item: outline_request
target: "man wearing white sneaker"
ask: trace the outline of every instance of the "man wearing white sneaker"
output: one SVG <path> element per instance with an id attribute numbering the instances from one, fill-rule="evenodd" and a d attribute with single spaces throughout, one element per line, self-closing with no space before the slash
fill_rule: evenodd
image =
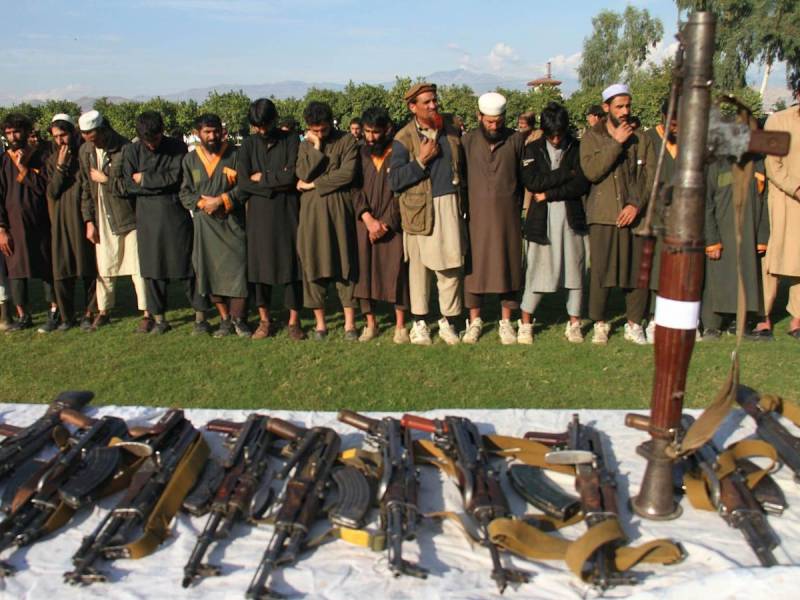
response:
<path id="1" fill-rule="evenodd" d="M 649 137 L 636 133 L 638 121 L 631 118 L 632 97 L 628 86 L 614 83 L 602 92 L 603 107 L 608 115 L 585 133 L 580 145 L 580 163 L 586 177 L 592 184 L 586 208 L 589 231 L 591 265 L 589 303 L 589 318 L 595 321 L 592 343 L 606 345 L 610 328 L 605 315 L 608 296 L 611 288 L 621 288 L 625 296 L 627 322 L 625 326 L 625 339 L 637 344 L 647 344 L 641 324 L 646 307 L 649 290 L 636 288 L 644 238 L 633 234 L 645 207 L 655 167 L 655 151 Z"/>
<path id="2" fill-rule="evenodd" d="M 439 337 L 448 344 L 458 344 L 459 338 L 449 319 L 459 316 L 462 310 L 462 282 L 466 239 L 462 202 L 466 202 L 466 181 L 463 174 L 464 158 L 459 131 L 443 119 L 439 113 L 435 84 L 419 83 L 410 88 L 404 98 L 414 118 L 396 134 L 392 147 L 389 177 L 390 187 L 398 196 L 404 240 L 405 256 L 409 264 L 409 287 L 411 310 L 414 321 L 409 340 L 417 345 L 428 345 L 432 342 L 425 319 L 429 311 L 431 276 L 436 276 L 440 308 Z"/>
<path id="3" fill-rule="evenodd" d="M 487 295 L 496 294 L 500 297 L 501 315 L 498 331 L 502 345 L 517 343 L 517 335 L 511 321 L 512 311 L 519 310 L 519 292 L 522 287 L 522 249 L 520 233 L 520 211 L 523 195 L 520 173 L 524 148 L 524 138 L 505 126 L 506 99 L 499 93 L 492 92 L 481 95 L 478 101 L 478 116 L 479 128 L 468 132 L 462 140 L 467 163 L 469 198 L 469 220 L 470 250 L 464 283 L 465 304 L 469 310 L 469 320 L 461 342 L 473 344 L 477 342 L 482 330 L 481 308 Z"/>

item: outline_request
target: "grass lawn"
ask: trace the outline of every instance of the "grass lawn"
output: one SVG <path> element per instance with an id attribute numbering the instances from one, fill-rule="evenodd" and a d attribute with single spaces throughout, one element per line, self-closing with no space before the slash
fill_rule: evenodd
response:
<path id="1" fill-rule="evenodd" d="M 501 346 L 496 333 L 497 304 L 489 303 L 484 316 L 490 323 L 478 345 L 449 347 L 438 341 L 430 348 L 393 345 L 389 316 L 380 314 L 383 334 L 371 344 L 347 343 L 342 338 L 342 313 L 331 310 L 329 339 L 325 342 L 291 342 L 282 329 L 275 338 L 256 342 L 237 338 L 218 339 L 190 337 L 192 313 L 184 307 L 167 313 L 175 330 L 163 336 L 134 335 L 137 322 L 129 279 L 119 280 L 118 304 L 112 325 L 89 335 L 76 329 L 63 333 L 39 334 L 34 330 L 0 336 L 0 402 L 46 402 L 63 389 L 88 389 L 97 393 L 95 403 L 216 408 L 330 410 L 346 407 L 357 410 L 424 410 L 436 408 L 644 408 L 649 406 L 653 364 L 653 346 L 638 347 L 622 340 L 622 317 L 617 317 L 609 346 L 574 345 L 564 341 L 564 297 L 559 294 L 546 298 L 539 309 L 534 346 Z M 786 291 L 783 287 L 777 305 L 775 343 L 743 342 L 741 382 L 762 390 L 797 399 L 797 369 L 800 364 L 800 343 L 787 336 Z M 727 372 L 735 337 L 726 335 L 721 342 L 696 345 L 689 374 L 687 406 L 701 407 L 711 400 Z M 35 325 L 44 320 L 44 305 L 35 289 Z M 620 298 L 612 295 L 612 310 L 621 316 Z M 184 306 L 175 289 L 171 306 Z M 303 324 L 308 331 L 314 326 L 309 313 Z M 286 313 L 276 310 L 274 316 L 285 323 Z"/>

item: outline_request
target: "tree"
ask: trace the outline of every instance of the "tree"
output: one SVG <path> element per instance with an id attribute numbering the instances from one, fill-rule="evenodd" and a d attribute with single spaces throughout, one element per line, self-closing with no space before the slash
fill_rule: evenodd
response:
<path id="1" fill-rule="evenodd" d="M 346 127 L 352 118 L 360 117 L 367 108 L 376 107 L 386 107 L 389 95 L 386 89 L 382 86 L 371 85 L 366 83 L 356 84 L 351 80 L 343 90 L 343 94 L 349 107 L 349 113 L 343 115 L 342 126 Z"/>
<path id="2" fill-rule="evenodd" d="M 334 120 L 339 127 L 343 127 L 343 119 L 347 117 L 351 112 L 351 108 L 343 92 L 333 90 L 311 87 L 307 92 L 304 98 L 303 103 L 304 108 L 310 101 L 317 101 L 327 103 L 332 111 Z"/>
<path id="3" fill-rule="evenodd" d="M 592 19 L 593 34 L 584 40 L 582 62 L 578 69 L 579 80 L 582 88 L 595 87 L 603 87 L 619 81 L 629 81 L 637 69 L 645 63 L 649 50 L 655 47 L 663 35 L 663 25 L 659 19 L 651 17 L 648 10 L 628 6 L 622 15 L 610 10 L 603 10 Z"/>
<path id="4" fill-rule="evenodd" d="M 392 120 L 396 126 L 401 125 L 409 119 L 410 115 L 407 104 L 404 99 L 405 94 L 411 86 L 413 81 L 411 77 L 402 77 L 397 76 L 393 87 L 387 93 L 387 102 L 386 106 Z"/>
<path id="5" fill-rule="evenodd" d="M 277 99 L 273 97 L 271 99 L 274 103 L 280 119 L 290 117 L 296 120 L 300 127 L 303 127 L 303 110 L 305 105 L 302 100 L 292 97 L 284 99 Z"/>
<path id="6" fill-rule="evenodd" d="M 440 112 L 447 113 L 457 116 L 464 120 L 465 125 L 467 129 L 471 129 L 477 126 L 477 98 L 472 89 L 466 85 L 439 86 L 437 92 L 440 108 Z"/>
<path id="7" fill-rule="evenodd" d="M 249 129 L 248 114 L 251 101 L 249 97 L 241 90 L 221 93 L 212 90 L 206 99 L 199 107 L 199 113 L 213 113 L 218 115 L 232 134 L 245 135 Z"/>
<path id="8" fill-rule="evenodd" d="M 64 113 L 70 115 L 76 122 L 81 112 L 80 107 L 77 103 L 66 100 L 47 100 L 37 107 L 39 115 L 37 120 L 34 122 L 34 126 L 38 131 L 47 132 L 49 128 L 52 118 L 55 114 Z"/>

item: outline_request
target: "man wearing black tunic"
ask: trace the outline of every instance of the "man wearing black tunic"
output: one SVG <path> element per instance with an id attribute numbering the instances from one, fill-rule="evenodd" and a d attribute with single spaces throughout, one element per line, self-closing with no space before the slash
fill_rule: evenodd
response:
<path id="1" fill-rule="evenodd" d="M 95 291 L 97 278 L 95 247 L 86 237 L 81 209 L 82 197 L 77 139 L 74 122 L 68 114 L 58 114 L 53 117 L 50 129 L 55 148 L 47 160 L 48 183 L 47 198 L 51 224 L 52 257 L 55 294 L 61 316 L 61 323 L 57 328 L 62 331 L 72 328 L 75 309 L 74 298 L 77 278 L 82 280 L 84 294 L 81 327 L 87 330 L 91 327 L 93 314 L 97 306 Z M 52 324 L 48 322 L 38 330 L 45 333 L 52 330 Z"/>
<path id="2" fill-rule="evenodd" d="M 164 136 L 164 127 L 161 115 L 153 111 L 145 111 L 136 118 L 136 130 L 140 140 L 125 147 L 123 158 L 123 178 L 127 193 L 135 198 L 139 256 L 141 275 L 145 279 L 147 308 L 153 317 L 143 317 L 138 332 L 160 334 L 170 331 L 171 327 L 165 317 L 167 306 L 167 285 L 171 279 L 181 281 L 187 297 L 195 310 L 196 318 L 194 333 L 210 333 L 211 329 L 203 314 L 208 305 L 202 297 L 194 293 L 194 275 L 191 262 L 193 235 L 193 227 L 190 215 L 181 204 L 179 195 L 182 173 L 182 159 L 188 150 L 183 141 Z"/>
<path id="3" fill-rule="evenodd" d="M 358 298 L 367 323 L 359 339 L 363 343 L 371 340 L 379 333 L 374 312 L 374 302 L 379 301 L 388 302 L 394 305 L 396 321 L 394 343 L 406 343 L 410 341 L 405 325 L 405 311 L 409 304 L 408 291 L 408 271 L 404 258 L 402 232 L 400 222 L 399 204 L 388 182 L 389 163 L 392 150 L 392 140 L 388 133 L 391 123 L 388 113 L 384 108 L 370 108 L 363 115 L 361 120 L 365 144 L 360 151 L 362 183 L 354 198 L 359 265 L 359 277 L 355 287 L 354 296 Z"/>
<path id="4" fill-rule="evenodd" d="M 184 207 L 193 212 L 194 240 L 192 260 L 196 276 L 197 293 L 210 297 L 220 313 L 221 321 L 214 337 L 225 337 L 235 332 L 239 337 L 250 337 L 251 332 L 244 318 L 247 293 L 246 260 L 246 245 L 244 223 L 244 208 L 239 199 L 237 183 L 237 150 L 234 146 L 222 141 L 222 122 L 216 114 L 203 114 L 195 120 L 195 134 L 200 140 L 194 151 L 186 154 L 183 160 L 183 174 L 180 195 Z"/>
<path id="5" fill-rule="evenodd" d="M 11 112 L 3 121 L 3 131 L 10 146 L 0 159 L 0 250 L 5 258 L 11 295 L 16 306 L 18 320 L 7 327 L 7 331 L 11 332 L 33 327 L 28 304 L 28 283 L 30 279 L 42 279 L 45 298 L 50 304 L 48 321 L 57 323 L 57 308 L 53 296 L 50 231 L 50 223 L 47 206 L 45 166 L 41 148 L 29 146 L 28 137 L 32 129 L 32 123 L 25 115 Z"/>
<path id="6" fill-rule="evenodd" d="M 289 310 L 288 333 L 292 340 L 302 340 L 305 336 L 300 326 L 299 313 L 303 303 L 303 293 L 300 264 L 296 248 L 299 216 L 299 195 L 295 188 L 295 171 L 299 142 L 297 134 L 276 128 L 277 112 L 272 100 L 261 98 L 250 105 L 248 119 L 256 134 L 245 139 L 239 151 L 237 162 L 239 201 L 247 205 L 247 275 L 251 293 L 259 312 L 260 323 L 252 339 L 264 339 L 272 333 L 269 313 L 272 285 L 282 285 L 284 289 L 284 307 Z"/>

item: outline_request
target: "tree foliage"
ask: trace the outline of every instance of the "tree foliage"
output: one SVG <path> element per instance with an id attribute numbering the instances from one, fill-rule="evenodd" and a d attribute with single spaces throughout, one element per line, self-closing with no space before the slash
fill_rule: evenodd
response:
<path id="1" fill-rule="evenodd" d="M 212 91 L 201 105 L 196 110 L 196 114 L 211 113 L 218 115 L 231 134 L 244 135 L 249 131 L 248 114 L 251 100 L 241 89 L 237 91 L 230 91 L 223 93 Z"/>

